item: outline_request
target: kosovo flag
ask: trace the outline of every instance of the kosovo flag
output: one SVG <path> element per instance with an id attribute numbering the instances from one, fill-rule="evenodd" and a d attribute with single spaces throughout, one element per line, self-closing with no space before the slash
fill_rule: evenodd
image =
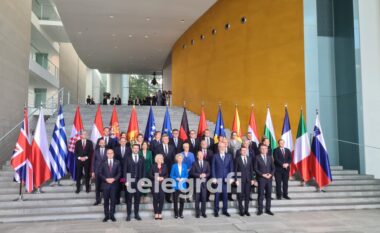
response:
<path id="1" fill-rule="evenodd" d="M 144 140 L 150 142 L 153 138 L 156 131 L 155 121 L 153 111 L 151 105 L 150 109 L 148 119 L 146 126 L 144 137 Z"/>
<path id="2" fill-rule="evenodd" d="M 216 123 L 214 134 L 214 142 L 217 143 L 218 143 L 218 138 L 220 135 L 225 137 L 226 135 L 224 128 L 224 123 L 221 110 L 221 107 L 219 107 L 218 114 L 217 118 Z"/>
<path id="3" fill-rule="evenodd" d="M 172 134 L 171 122 L 169 113 L 168 108 L 167 106 L 166 109 L 165 116 L 162 129 L 162 134 L 166 134 L 171 138 L 173 137 Z"/>

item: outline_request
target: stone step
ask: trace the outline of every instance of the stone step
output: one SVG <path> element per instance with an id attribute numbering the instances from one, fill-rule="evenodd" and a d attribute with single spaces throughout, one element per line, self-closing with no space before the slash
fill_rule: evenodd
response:
<path id="1" fill-rule="evenodd" d="M 356 170 L 332 170 L 331 173 L 332 173 L 332 177 L 334 177 L 334 175 L 353 175 L 358 174 L 358 171 Z"/>
<path id="2" fill-rule="evenodd" d="M 340 185 L 336 185 L 334 186 L 328 186 L 323 189 L 329 192 L 330 191 L 351 191 L 358 190 L 356 191 L 362 190 L 360 191 L 369 190 L 367 191 L 372 190 L 370 191 L 376 190 L 380 190 L 380 186 L 378 185 Z"/>

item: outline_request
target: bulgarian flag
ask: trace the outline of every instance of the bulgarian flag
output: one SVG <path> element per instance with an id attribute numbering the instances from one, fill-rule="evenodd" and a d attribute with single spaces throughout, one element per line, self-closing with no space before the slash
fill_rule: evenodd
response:
<path id="1" fill-rule="evenodd" d="M 302 111 L 301 110 L 301 114 L 298 127 L 295 145 L 293 158 L 293 162 L 305 182 L 311 179 L 312 178 L 311 174 L 310 165 L 312 161 L 310 161 L 311 156 L 311 151 L 309 137 L 307 131 L 305 122 Z"/>
<path id="2" fill-rule="evenodd" d="M 254 114 L 253 105 L 252 108 L 249 120 L 248 129 L 248 133 L 249 131 L 252 135 L 252 141 L 256 143 L 258 146 L 259 144 L 259 138 L 257 129 L 256 122 Z"/>
<path id="3" fill-rule="evenodd" d="M 137 115 L 136 111 L 135 106 L 133 106 L 129 123 L 127 134 L 127 140 L 129 141 L 134 140 L 136 139 L 138 134 L 139 134 L 139 130 L 138 123 Z"/>
<path id="4" fill-rule="evenodd" d="M 264 132 L 265 137 L 267 137 L 268 138 L 270 142 L 270 146 L 272 150 L 276 148 L 277 146 L 277 144 L 274 129 L 270 113 L 269 106 L 267 109 L 267 113 L 265 125 Z"/>
<path id="5" fill-rule="evenodd" d="M 235 107 L 235 113 L 232 126 L 232 131 L 236 132 L 237 136 L 237 140 L 241 142 L 242 142 L 242 135 L 241 131 L 240 120 L 237 107 Z"/>

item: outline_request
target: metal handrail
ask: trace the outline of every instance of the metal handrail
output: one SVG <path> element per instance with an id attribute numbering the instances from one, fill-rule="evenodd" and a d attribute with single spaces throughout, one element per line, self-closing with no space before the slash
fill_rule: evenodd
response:
<path id="1" fill-rule="evenodd" d="M 48 67 L 45 67 L 37 62 L 36 57 L 36 53 L 32 51 L 30 52 L 31 60 L 32 60 L 39 64 L 40 66 L 51 73 L 55 78 L 59 79 L 59 67 L 54 64 L 49 58 L 44 58 L 44 60 L 46 59 L 48 66 Z M 44 53 L 41 51 L 35 46 L 31 43 L 30 45 L 32 49 L 36 51 L 38 53 Z M 53 71 L 52 71 L 49 69 L 49 64 L 55 70 Z"/>

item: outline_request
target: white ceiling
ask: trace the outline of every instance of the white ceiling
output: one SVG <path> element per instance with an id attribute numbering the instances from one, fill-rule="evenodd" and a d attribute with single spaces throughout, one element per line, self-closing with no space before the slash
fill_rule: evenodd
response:
<path id="1" fill-rule="evenodd" d="M 218 0 L 79 0 L 54 0 L 69 38 L 80 57 L 88 67 L 98 69 L 104 73 L 135 73 L 150 74 L 154 71 L 160 71 L 176 40 L 205 12 Z"/>

